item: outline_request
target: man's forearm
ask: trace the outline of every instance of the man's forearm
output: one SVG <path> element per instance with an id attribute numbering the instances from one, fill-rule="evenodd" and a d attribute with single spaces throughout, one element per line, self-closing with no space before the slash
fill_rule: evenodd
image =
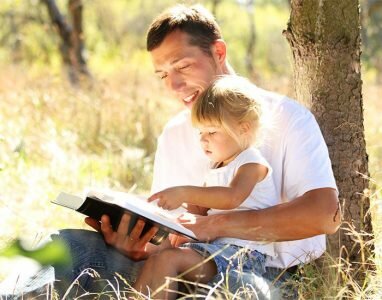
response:
<path id="1" fill-rule="evenodd" d="M 213 227 L 215 232 L 214 237 L 232 237 L 250 240 L 283 241 L 303 239 L 321 234 L 330 234 L 335 232 L 339 227 L 341 220 L 339 205 L 337 195 L 335 189 L 325 188 L 311 191 L 292 201 L 264 209 L 255 211 L 235 212 L 222 215 L 215 215 L 210 217 L 215 219 L 210 221 L 219 225 Z"/>

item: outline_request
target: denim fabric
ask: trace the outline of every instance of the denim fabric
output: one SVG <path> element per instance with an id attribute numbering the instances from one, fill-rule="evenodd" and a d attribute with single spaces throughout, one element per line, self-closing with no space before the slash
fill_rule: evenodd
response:
<path id="1" fill-rule="evenodd" d="M 15 283 L 14 294 L 19 296 L 4 298 L 0 299 L 21 299 L 20 295 L 35 291 L 34 295 L 46 295 L 51 292 L 50 288 L 54 282 L 54 287 L 59 294 L 59 300 L 66 294 L 66 299 L 72 299 L 80 296 L 87 292 L 97 293 L 101 292 L 126 289 L 125 281 L 132 284 L 144 262 L 135 262 L 122 255 L 111 247 L 107 246 L 99 233 L 93 231 L 73 229 L 67 229 L 51 236 L 52 239 L 62 239 L 69 247 L 73 263 L 65 267 L 45 267 L 20 285 Z M 258 294 L 257 299 L 282 299 L 279 295 L 283 282 L 291 276 L 287 272 L 279 278 L 278 277 L 283 270 L 270 268 L 266 268 L 264 273 L 263 267 L 259 268 L 262 261 L 257 255 L 251 256 L 247 255 L 243 265 L 251 271 L 243 270 L 239 271 L 233 267 L 229 269 L 226 278 L 220 274 L 210 283 L 211 287 L 222 281 L 230 291 L 235 292 L 243 287 L 250 285 Z M 120 274 L 125 280 L 120 280 L 116 273 Z M 93 269 L 99 276 L 94 275 L 89 269 Z M 278 278 L 277 282 L 273 284 L 274 278 Z M 71 283 L 78 278 L 78 283 Z M 70 293 L 66 292 L 70 286 Z"/>
<path id="2" fill-rule="evenodd" d="M 215 242 L 209 243 L 187 243 L 181 246 L 183 248 L 190 248 L 196 251 L 206 258 L 211 257 L 214 261 L 217 267 L 217 275 L 209 282 L 210 289 L 197 288 L 197 294 L 210 294 L 212 289 L 217 298 L 226 297 L 228 291 L 236 295 L 236 298 L 245 299 L 284 299 L 283 294 L 280 290 L 281 282 L 277 285 L 272 282 L 281 273 L 281 269 L 267 268 L 265 266 L 266 256 L 256 251 L 252 251 L 238 246 L 223 244 Z M 289 276 L 285 275 L 279 279 L 284 282 Z M 187 286 L 186 290 L 193 290 L 193 286 Z M 297 299 L 297 297 L 288 299 Z"/>
<path id="3" fill-rule="evenodd" d="M 95 293 L 126 289 L 125 281 L 129 283 L 134 282 L 143 262 L 135 262 L 124 256 L 113 248 L 106 245 L 101 235 L 95 231 L 72 229 L 67 229 L 51 235 L 47 242 L 53 239 L 59 239 L 65 242 L 69 248 L 72 259 L 72 263 L 65 266 L 51 266 L 42 268 L 33 275 L 21 282 L 19 278 L 12 283 L 8 282 L 6 293 L 15 295 L 14 296 L 0 297 L 1 300 L 6 299 L 21 299 L 23 295 L 28 297 L 42 296 L 48 297 L 51 292 L 47 287 L 53 285 L 60 299 L 65 295 L 66 299 L 73 299 L 82 295 L 89 291 Z M 4 291 L 0 291 L 0 294 L 4 295 Z M 24 270 L 20 270 L 21 276 Z M 116 273 L 122 275 L 117 277 Z"/>
<path id="4" fill-rule="evenodd" d="M 210 243 L 187 243 L 181 246 L 183 248 L 190 248 L 196 251 L 206 258 L 213 256 L 213 259 L 217 267 L 217 274 L 227 274 L 232 270 L 236 270 L 240 272 L 252 272 L 261 276 L 265 271 L 265 258 L 266 256 L 256 251 L 251 251 L 235 245 L 230 245 L 212 242 Z"/>
<path id="5" fill-rule="evenodd" d="M 52 239 L 61 239 L 68 245 L 71 252 L 72 261 L 72 265 L 63 268 L 59 267 L 55 267 L 55 278 L 56 280 L 55 287 L 61 295 L 67 290 L 70 283 L 77 279 L 80 287 L 76 295 L 81 291 L 103 292 L 115 288 L 123 289 L 126 285 L 124 281 L 131 283 L 135 281 L 143 262 L 136 262 L 131 260 L 106 244 L 100 234 L 94 231 L 80 230 L 62 230 L 59 235 L 54 235 Z"/>

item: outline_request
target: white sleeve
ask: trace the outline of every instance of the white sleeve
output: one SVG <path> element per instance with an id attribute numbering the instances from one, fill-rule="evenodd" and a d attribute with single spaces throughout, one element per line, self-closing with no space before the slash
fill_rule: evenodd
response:
<path id="1" fill-rule="evenodd" d="M 294 120 L 287 130 L 285 137 L 286 144 L 284 165 L 283 168 L 284 172 L 283 179 L 284 179 L 283 190 L 288 199 L 293 199 L 313 189 L 328 187 L 337 189 L 332 169 L 327 147 L 319 127 L 313 115 L 307 111 Z"/>
<path id="2" fill-rule="evenodd" d="M 165 179 L 167 178 L 165 170 L 166 170 L 166 163 L 167 159 L 165 158 L 166 152 L 164 148 L 165 148 L 166 143 L 163 142 L 163 135 L 160 135 L 157 141 L 157 148 L 155 154 L 153 170 L 153 178 L 151 188 L 151 194 L 163 190 L 166 185 Z"/>
<path id="3" fill-rule="evenodd" d="M 236 159 L 236 168 L 238 169 L 243 165 L 250 163 L 256 163 L 265 166 L 268 170 L 267 177 L 272 175 L 272 168 L 268 162 L 257 148 L 252 147 L 247 149 L 240 153 Z"/>

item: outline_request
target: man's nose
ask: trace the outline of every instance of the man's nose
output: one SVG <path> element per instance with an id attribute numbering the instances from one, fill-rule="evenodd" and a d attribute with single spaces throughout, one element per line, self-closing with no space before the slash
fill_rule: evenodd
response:
<path id="1" fill-rule="evenodd" d="M 168 85 L 168 86 L 171 91 L 175 91 L 175 92 L 179 90 L 184 87 L 185 83 L 185 82 L 182 77 L 176 74 L 172 74 L 169 76 Z"/>

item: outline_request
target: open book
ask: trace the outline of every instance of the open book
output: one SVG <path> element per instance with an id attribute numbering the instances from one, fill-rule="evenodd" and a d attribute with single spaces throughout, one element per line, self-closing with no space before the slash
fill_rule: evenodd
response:
<path id="1" fill-rule="evenodd" d="M 129 213 L 131 217 L 128 231 L 130 232 L 139 218 L 145 221 L 145 226 L 141 235 L 147 232 L 153 226 L 157 226 L 159 229 L 156 235 L 151 239 L 151 243 L 158 245 L 171 233 L 180 234 L 196 240 L 194 233 L 177 222 L 177 219 L 181 214 L 186 212 L 185 208 L 181 207 L 175 210 L 169 211 L 159 208 L 155 202 L 148 203 L 145 197 L 132 194 L 107 190 L 90 190 L 82 197 L 61 192 L 53 202 L 54 203 L 72 209 L 98 220 L 105 214 L 109 216 L 113 229 L 117 230 L 120 221 L 124 213 Z"/>

